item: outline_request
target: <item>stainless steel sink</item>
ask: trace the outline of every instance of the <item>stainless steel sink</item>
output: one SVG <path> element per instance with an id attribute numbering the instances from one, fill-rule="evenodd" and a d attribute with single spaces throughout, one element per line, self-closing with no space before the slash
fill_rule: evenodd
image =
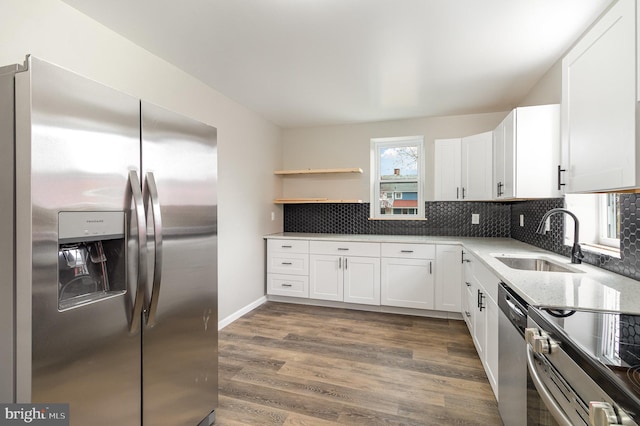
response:
<path id="1" fill-rule="evenodd" d="M 567 266 L 543 258 L 529 257 L 495 256 L 495 258 L 509 267 L 515 269 L 532 271 L 555 272 L 574 273 L 579 271 Z"/>

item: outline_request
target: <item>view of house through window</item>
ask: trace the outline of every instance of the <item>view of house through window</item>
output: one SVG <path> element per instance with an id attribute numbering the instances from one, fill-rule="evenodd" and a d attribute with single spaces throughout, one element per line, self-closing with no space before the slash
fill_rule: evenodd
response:
<path id="1" fill-rule="evenodd" d="M 423 136 L 416 137 L 376 138 L 371 140 L 371 161 L 372 179 L 371 218 L 424 218 L 423 178 L 424 174 L 423 169 L 424 160 L 423 155 Z"/>

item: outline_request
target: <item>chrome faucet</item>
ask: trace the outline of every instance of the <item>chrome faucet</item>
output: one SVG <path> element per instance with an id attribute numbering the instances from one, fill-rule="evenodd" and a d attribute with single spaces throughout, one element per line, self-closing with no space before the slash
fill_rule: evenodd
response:
<path id="1" fill-rule="evenodd" d="M 571 252 L 571 264 L 581 264 L 584 257 L 581 248 L 579 244 L 579 221 L 577 217 L 570 211 L 566 209 L 562 208 L 555 208 L 546 212 L 541 220 L 536 232 L 539 234 L 545 234 L 545 223 L 548 218 L 552 215 L 558 213 L 565 213 L 573 218 L 574 222 L 574 240 Z"/>

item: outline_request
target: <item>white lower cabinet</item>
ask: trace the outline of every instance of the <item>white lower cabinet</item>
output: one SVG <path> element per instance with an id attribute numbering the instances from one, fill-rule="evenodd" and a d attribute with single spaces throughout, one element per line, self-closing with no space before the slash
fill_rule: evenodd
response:
<path id="1" fill-rule="evenodd" d="M 267 241 L 267 294 L 305 298 L 309 298 L 309 241 L 299 240 L 287 240 L 273 239 Z"/>
<path id="2" fill-rule="evenodd" d="M 381 305 L 400 307 L 423 309 L 434 309 L 434 289 L 435 283 L 433 271 L 433 266 L 434 260 L 422 259 L 382 258 L 381 263 Z"/>
<path id="3" fill-rule="evenodd" d="M 292 239 L 269 239 L 267 245 L 267 294 L 359 304 L 451 312 L 460 312 L 467 325 L 491 386 L 497 399 L 498 391 L 498 317 L 497 292 L 499 280 L 491 270 L 459 245 L 451 244 L 385 243 Z"/>
<path id="4" fill-rule="evenodd" d="M 460 312 L 462 294 L 460 284 L 462 277 L 462 261 L 461 263 L 462 249 L 460 245 L 436 245 L 436 256 L 434 305 L 434 309 L 441 311 L 454 312 Z"/>
<path id="5" fill-rule="evenodd" d="M 380 243 L 373 243 L 311 241 L 310 246 L 309 289 L 309 297 L 313 299 L 337 301 L 352 303 L 372 305 L 380 305 Z"/>
<path id="6" fill-rule="evenodd" d="M 462 305 L 461 312 L 469 328 L 475 346 L 495 396 L 498 397 L 498 321 L 497 290 L 500 280 L 485 266 L 472 255 L 465 252 L 464 257 L 463 278 L 462 289 L 465 296 Z"/>
<path id="7" fill-rule="evenodd" d="M 436 252 L 435 245 L 415 244 L 383 243 L 381 249 L 382 254 L 381 265 L 381 304 L 387 306 L 433 310 L 435 305 L 434 301 L 435 279 L 435 258 Z"/>

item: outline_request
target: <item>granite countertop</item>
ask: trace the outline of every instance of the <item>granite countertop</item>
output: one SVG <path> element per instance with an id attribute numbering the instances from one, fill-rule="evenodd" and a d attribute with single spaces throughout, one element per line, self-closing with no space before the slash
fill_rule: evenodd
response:
<path id="1" fill-rule="evenodd" d="M 640 282 L 609 271 L 586 264 L 572 265 L 568 258 L 513 239 L 505 238 L 484 238 L 388 235 L 360 235 L 299 233 L 281 233 L 264 236 L 267 239 L 308 239 L 342 241 L 415 243 L 438 244 L 462 244 L 465 249 L 473 254 L 511 288 L 531 305 L 564 309 L 580 309 L 621 312 L 640 315 Z M 561 272 L 543 272 L 512 269 L 495 258 L 496 254 L 528 256 L 541 256 L 574 269 L 575 273 Z"/>

